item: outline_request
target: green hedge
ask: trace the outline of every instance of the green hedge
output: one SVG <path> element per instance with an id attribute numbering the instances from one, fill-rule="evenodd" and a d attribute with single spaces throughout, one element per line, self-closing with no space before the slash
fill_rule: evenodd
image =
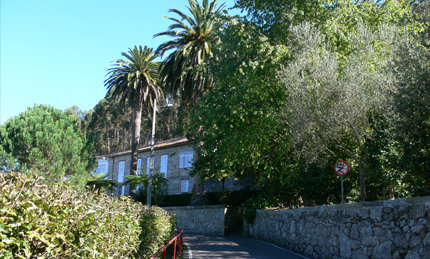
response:
<path id="1" fill-rule="evenodd" d="M 141 226 L 142 230 L 140 237 L 141 241 L 141 245 L 139 248 L 140 255 L 144 258 L 147 258 L 156 253 L 160 249 L 160 244 L 164 245 L 166 242 L 171 240 L 175 233 L 176 219 L 177 218 L 173 217 L 164 210 L 158 207 L 149 207 L 145 206 L 145 212 L 143 213 L 142 222 Z"/>
<path id="2" fill-rule="evenodd" d="M 181 206 L 186 206 L 190 204 L 191 200 L 191 194 L 187 193 L 183 193 L 185 194 L 171 195 L 167 195 L 163 197 L 160 197 L 157 202 L 157 205 L 162 207 Z"/>
<path id="3" fill-rule="evenodd" d="M 211 204 L 214 205 L 222 204 L 232 206 L 240 206 L 245 203 L 248 199 L 258 197 L 262 192 L 258 190 L 243 190 L 241 191 L 237 191 L 215 192 L 209 192 L 205 194 Z M 159 196 L 157 200 L 153 199 L 153 204 L 163 207 L 178 206 L 186 206 L 190 204 L 191 200 L 191 193 L 184 193 L 185 194 Z M 146 202 L 147 201 L 140 197 L 137 200 Z M 142 197 L 146 197 L 143 193 Z"/>
<path id="4" fill-rule="evenodd" d="M 250 198 L 259 196 L 262 192 L 258 190 L 242 190 L 240 191 L 234 191 L 216 192 L 206 193 L 206 195 L 210 203 L 215 205 L 220 204 L 222 204 L 232 206 L 240 206 L 246 202 Z"/>
<path id="5" fill-rule="evenodd" d="M 171 238 L 175 227 L 175 220 L 159 207 L 148 208 L 123 196 L 119 198 L 89 191 L 79 191 L 63 185 L 51 186 L 45 185 L 40 177 L 28 176 L 18 173 L 0 173 L 0 258 L 35 258 L 39 257 L 54 258 L 129 258 L 139 257 L 146 258 Z"/>

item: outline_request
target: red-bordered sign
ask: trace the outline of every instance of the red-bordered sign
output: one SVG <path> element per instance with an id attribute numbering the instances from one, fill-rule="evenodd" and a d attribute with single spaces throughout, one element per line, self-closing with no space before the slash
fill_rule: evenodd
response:
<path id="1" fill-rule="evenodd" d="M 334 169 L 337 175 L 338 174 L 340 176 L 344 176 L 349 173 L 350 167 L 350 166 L 346 161 L 340 160 L 335 163 Z"/>

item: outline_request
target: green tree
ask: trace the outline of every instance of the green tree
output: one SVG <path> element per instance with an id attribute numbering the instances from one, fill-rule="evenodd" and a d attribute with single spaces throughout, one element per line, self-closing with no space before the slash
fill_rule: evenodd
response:
<path id="1" fill-rule="evenodd" d="M 213 77 L 213 90 L 203 97 L 193 110 L 190 134 L 194 139 L 198 155 L 194 164 L 195 172 L 207 178 L 222 180 L 226 177 L 255 177 L 257 183 L 276 204 L 296 204 L 299 196 L 314 203 L 336 202 L 340 187 L 332 166 L 337 159 L 342 158 L 352 162 L 352 170 L 345 182 L 345 189 L 354 200 L 358 195 L 357 187 L 362 186 L 361 199 L 366 197 L 364 175 L 372 174 L 371 190 L 382 187 L 393 187 L 401 196 L 406 194 L 404 186 L 411 183 L 403 170 L 392 170 L 395 163 L 389 160 L 402 152 L 392 140 L 393 94 L 397 90 L 393 59 L 396 51 L 403 43 L 407 49 L 412 42 L 405 39 L 401 32 L 409 31 L 414 33 L 424 28 L 418 20 L 425 16 L 422 12 L 416 20 L 411 19 L 411 10 L 408 1 L 285 1 L 238 0 L 235 5 L 247 11 L 247 21 L 233 22 L 226 25 L 219 36 L 221 44 L 214 48 L 214 58 L 209 59 L 209 69 Z M 370 199 L 379 198 L 373 194 Z M 380 170 L 374 174 L 373 169 Z"/>
<path id="2" fill-rule="evenodd" d="M 121 53 L 127 60 L 118 59 L 114 61 L 113 67 L 108 70 L 108 79 L 105 80 L 105 85 L 108 89 L 107 98 L 117 99 L 120 104 L 127 102 L 133 107 L 133 115 L 131 153 L 130 175 L 136 175 L 137 169 L 137 148 L 140 142 L 142 112 L 145 103 L 148 110 L 153 105 L 153 100 L 159 100 L 162 95 L 162 91 L 157 82 L 158 72 L 157 74 L 158 65 L 152 61 L 158 56 L 153 53 L 153 49 L 145 46 L 144 48 L 135 46 L 133 49 L 129 49 L 128 53 Z"/>
<path id="3" fill-rule="evenodd" d="M 412 18 L 413 14 L 411 7 L 411 1 L 407 0 L 392 0 L 378 1 L 366 0 L 362 1 L 344 0 L 337 1 L 329 0 L 308 1 L 304 0 L 276 0 L 272 1 L 258 0 L 236 0 L 236 7 L 240 8 L 247 14 L 246 18 L 260 28 L 263 33 L 267 36 L 273 44 L 287 44 L 290 40 L 290 27 L 299 25 L 304 22 L 308 22 L 314 26 L 324 35 L 326 42 L 339 58 L 339 62 L 345 62 L 351 52 L 355 51 L 354 39 L 360 28 L 360 24 L 365 24 L 372 31 L 377 31 L 380 24 L 394 24 L 401 25 L 405 29 L 416 32 L 424 29 L 421 23 Z"/>
<path id="4" fill-rule="evenodd" d="M 258 31 L 252 24 L 247 23 L 231 22 L 221 36 L 222 48 L 217 48 L 218 60 L 212 59 L 210 64 L 214 79 L 215 88 L 202 98 L 193 110 L 190 134 L 193 138 L 198 155 L 194 165 L 193 173 L 197 173 L 204 178 L 222 180 L 228 177 L 239 178 L 253 177 L 257 185 L 264 190 L 267 198 L 273 198 L 276 204 L 296 204 L 298 198 L 297 179 L 298 174 L 294 173 L 298 165 L 293 159 L 290 138 L 281 123 L 280 110 L 285 98 L 285 92 L 274 75 L 281 69 L 281 64 L 288 61 L 287 49 L 283 46 L 271 46 L 267 38 Z"/>
<path id="5" fill-rule="evenodd" d="M 412 13 L 406 21 L 407 24 L 412 23 L 419 24 L 420 27 L 416 35 L 417 40 L 429 51 L 430 45 L 430 0 L 417 0 L 415 1 L 411 0 L 411 7 Z"/>
<path id="6" fill-rule="evenodd" d="M 392 57 L 396 47 L 400 45 L 397 28 L 385 27 L 380 27 L 379 31 L 373 32 L 363 25 L 359 30 L 353 41 L 357 49 L 348 57 L 348 61 L 342 69 L 339 65 L 340 61 L 336 54 L 329 51 L 320 32 L 307 24 L 292 27 L 291 34 L 298 38 L 294 43 L 294 60 L 285 67 L 280 74 L 280 79 L 289 93 L 285 109 L 286 124 L 295 143 L 298 156 L 303 156 L 308 161 L 324 160 L 323 156 L 332 152 L 330 146 L 339 148 L 349 157 L 353 158 L 358 165 L 360 174 L 360 201 L 366 200 L 365 182 L 365 173 L 367 162 L 369 157 L 368 142 L 374 135 L 375 129 L 372 124 L 372 117 L 377 116 L 388 117 L 392 116 L 390 99 L 395 88 L 393 72 L 390 68 Z"/>
<path id="7" fill-rule="evenodd" d="M 173 50 L 163 61 L 160 67 L 160 71 L 161 83 L 167 87 L 169 93 L 176 94 L 179 90 L 184 100 L 196 102 L 212 85 L 212 81 L 208 72 L 207 67 L 203 65 L 206 60 L 213 56 L 213 46 L 218 40 L 217 33 L 225 22 L 222 18 L 222 13 L 225 5 L 223 4 L 217 7 L 217 0 L 210 2 L 203 0 L 202 5 L 195 0 L 189 0 L 189 7 L 187 7 L 192 16 L 191 17 L 176 9 L 168 10 L 178 15 L 181 19 L 173 18 L 167 18 L 175 23 L 170 25 L 167 31 L 155 34 L 154 37 L 163 36 L 169 36 L 174 38 L 163 43 L 156 49 L 156 53 L 162 55 L 168 51 Z"/>
<path id="8" fill-rule="evenodd" d="M 96 155 L 103 155 L 121 151 L 131 149 L 132 123 L 129 119 L 133 116 L 130 107 L 117 104 L 116 100 L 112 99 L 102 99 L 95 107 L 86 114 L 83 123 L 88 140 L 93 144 Z M 162 109 L 158 112 L 156 124 L 157 130 L 155 140 L 164 140 L 176 137 L 183 136 L 184 132 L 185 118 L 183 109 L 178 102 L 173 102 L 173 106 L 168 109 Z M 151 132 L 152 116 L 142 116 L 140 138 L 140 145 L 146 144 L 147 137 Z M 163 103 L 163 99 L 159 102 Z"/>
<path id="9" fill-rule="evenodd" d="M 429 50 L 413 43 L 409 42 L 408 44 L 403 44 L 397 52 L 396 59 L 393 66 L 395 69 L 397 91 L 394 100 L 394 108 L 396 116 L 393 116 L 391 121 L 394 121 L 394 135 L 399 147 L 398 151 L 398 155 L 394 161 L 394 166 L 405 172 L 409 183 L 408 189 L 411 195 L 430 195 L 430 105 L 429 101 L 430 97 L 430 55 Z"/>
<path id="10" fill-rule="evenodd" d="M 118 105 L 116 100 L 111 98 L 112 99 L 103 99 L 95 106 L 93 110 L 89 111 L 85 119 L 86 130 L 87 138 L 93 142 L 96 155 L 102 155 L 120 151 L 126 150 L 131 148 L 131 139 L 132 123 L 129 119 L 133 116 L 131 110 L 128 106 Z M 141 133 L 141 137 L 145 138 L 145 132 Z"/>
<path id="11" fill-rule="evenodd" d="M 1 128 L 1 144 L 5 151 L 16 159 L 21 166 L 28 169 L 32 172 L 44 175 L 49 180 L 53 182 L 62 182 L 65 178 L 73 184 L 81 187 L 85 184 L 87 176 L 95 167 L 95 158 L 91 150 L 87 149 L 86 140 L 85 136 L 81 131 L 79 124 L 75 117 L 61 111 L 50 106 L 42 105 L 37 105 L 18 116 L 8 120 Z"/>
<path id="12" fill-rule="evenodd" d="M 6 152 L 3 147 L 3 146 L 0 145 L 0 173 L 16 171 L 19 171 L 19 165 L 14 157 Z"/>

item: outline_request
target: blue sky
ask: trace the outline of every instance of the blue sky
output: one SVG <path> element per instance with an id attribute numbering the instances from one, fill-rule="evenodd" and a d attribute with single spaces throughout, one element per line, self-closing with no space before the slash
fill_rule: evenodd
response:
<path id="1" fill-rule="evenodd" d="M 82 110 L 91 110 L 106 93 L 103 83 L 108 68 L 113 60 L 121 57 L 121 53 L 136 45 L 147 45 L 154 48 L 168 39 L 164 37 L 152 38 L 154 34 L 166 30 L 171 22 L 163 16 L 175 16 L 167 10 L 174 8 L 185 11 L 188 0 L 125 0 L 121 1 L 103 0 L 76 0 L 72 1 L 60 0 L 1 0 L 1 10 L 0 81 L 0 124 L 24 111 L 35 104 L 48 104 L 60 109 L 65 109 L 77 104 Z M 226 0 L 227 7 L 233 6 L 235 0 Z"/>

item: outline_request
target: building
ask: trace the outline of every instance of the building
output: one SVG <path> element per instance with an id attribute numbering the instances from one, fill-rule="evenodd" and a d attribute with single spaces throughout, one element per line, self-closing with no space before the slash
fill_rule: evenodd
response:
<path id="1" fill-rule="evenodd" d="M 154 165 L 154 171 L 162 173 L 168 181 L 167 188 L 168 195 L 187 193 L 191 193 L 195 180 L 189 174 L 192 168 L 192 163 L 195 153 L 190 141 L 184 137 L 182 138 L 177 138 L 159 142 L 154 145 L 154 154 L 155 158 Z M 126 180 L 125 176 L 129 174 L 130 170 L 131 150 L 128 150 L 97 157 L 99 167 L 96 170 L 96 172 L 104 172 L 107 164 L 108 179 L 112 179 L 117 182 L 118 186 L 116 191 L 118 195 L 129 195 L 131 186 L 123 184 Z M 149 174 L 150 165 L 151 145 L 147 145 L 137 148 L 138 158 L 138 165 L 137 174 Z"/>
<path id="2" fill-rule="evenodd" d="M 188 174 L 192 171 L 192 163 L 195 156 L 196 155 L 194 149 L 191 145 L 191 141 L 184 137 L 157 142 L 154 146 L 154 154 L 155 158 L 154 165 L 154 171 L 162 173 L 167 178 L 167 194 L 172 195 L 186 193 L 191 193 L 197 176 L 192 177 Z M 108 173 L 107 179 L 112 179 L 117 182 L 117 188 L 115 192 L 118 195 L 130 195 L 130 186 L 123 184 L 126 180 L 125 176 L 129 174 L 130 170 L 131 150 L 128 150 L 97 157 L 98 163 L 98 167 L 95 173 Z M 151 145 L 147 145 L 137 148 L 138 157 L 137 174 L 148 174 L 150 166 Z M 239 181 L 229 178 L 224 181 L 224 191 L 237 191 L 239 190 L 253 188 L 254 182 L 250 179 L 244 179 Z M 223 184 L 219 181 L 209 180 L 205 182 L 205 192 L 221 192 Z"/>

